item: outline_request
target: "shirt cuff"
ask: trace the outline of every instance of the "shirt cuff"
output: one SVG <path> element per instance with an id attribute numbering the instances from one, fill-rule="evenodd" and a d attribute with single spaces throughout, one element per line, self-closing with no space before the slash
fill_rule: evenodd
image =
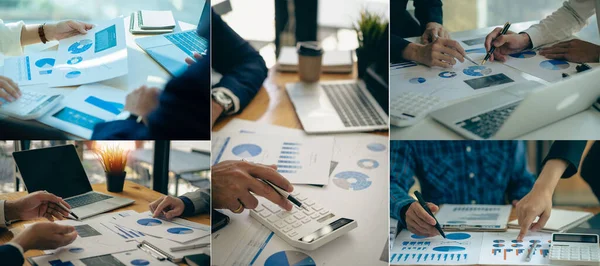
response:
<path id="1" fill-rule="evenodd" d="M 195 208 L 193 203 L 188 197 L 184 196 L 179 196 L 178 198 L 182 200 L 184 204 L 185 207 L 184 208 L 183 216 L 191 216 L 194 214 Z"/>
<path id="2" fill-rule="evenodd" d="M 225 115 L 229 115 L 237 113 L 240 109 L 240 102 L 238 97 L 230 90 L 224 87 L 218 87 L 211 90 L 215 91 L 219 91 L 222 92 L 228 96 L 232 99 L 233 107 L 229 112 L 224 113 Z"/>
<path id="3" fill-rule="evenodd" d="M 5 244 L 10 245 L 18 249 L 22 256 L 24 255 L 24 251 L 22 247 L 18 244 L 13 242 L 9 242 Z"/>
<path id="4" fill-rule="evenodd" d="M 395 218 L 400 221 L 400 225 L 401 224 L 403 228 L 406 228 L 406 224 L 403 220 L 401 216 L 401 211 L 403 207 L 417 201 L 412 198 L 408 198 L 406 199 L 400 200 L 396 202 L 395 201 L 391 207 L 391 210 L 393 213 L 392 217 Z"/>
<path id="5" fill-rule="evenodd" d="M 7 222 L 5 218 L 5 214 L 4 209 L 5 200 L 0 200 L 0 228 L 6 228 L 7 226 Z"/>
<path id="6" fill-rule="evenodd" d="M 523 33 L 525 33 L 529 35 L 532 46 L 532 49 L 543 45 L 546 44 L 542 33 L 540 29 L 539 29 L 534 26 L 533 26 L 522 32 Z"/>
<path id="7" fill-rule="evenodd" d="M 23 48 L 21 45 L 21 35 L 22 29 L 25 25 L 23 21 L 21 21 L 14 23 L 9 23 L 2 25 L 6 28 L 3 32 L 3 39 L 0 43 L 2 44 L 2 51 L 5 55 L 14 56 L 23 54 Z"/>

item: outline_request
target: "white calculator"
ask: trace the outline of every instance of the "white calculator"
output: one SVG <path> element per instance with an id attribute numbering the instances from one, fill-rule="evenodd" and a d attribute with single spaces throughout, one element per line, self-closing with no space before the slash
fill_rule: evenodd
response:
<path id="1" fill-rule="evenodd" d="M 550 251 L 551 265 L 600 265 L 600 259 L 599 236 L 594 234 L 584 234 L 562 233 L 554 233 L 552 236 L 552 245 Z"/>
<path id="2" fill-rule="evenodd" d="M 58 104 L 63 97 L 62 95 L 52 95 L 28 91 L 22 91 L 22 96 L 14 102 L 9 102 L 0 97 L 0 114 L 2 114 L 24 120 L 29 120 L 38 118 L 45 114 L 52 108 Z"/>
<path id="3" fill-rule="evenodd" d="M 403 92 L 391 99 L 390 106 L 391 124 L 401 127 L 412 126 L 421 120 L 430 112 L 440 105 L 441 101 L 439 97 L 413 92 Z"/>
<path id="4" fill-rule="evenodd" d="M 294 205 L 292 211 L 286 211 L 277 205 L 261 197 L 257 197 L 259 200 L 259 204 L 256 209 L 250 211 L 250 215 L 272 231 L 289 244 L 294 247 L 306 250 L 314 250 L 338 237 L 343 235 L 357 227 L 357 222 L 351 219 L 340 217 L 300 193 L 294 192 L 290 194 L 302 203 L 302 209 Z"/>

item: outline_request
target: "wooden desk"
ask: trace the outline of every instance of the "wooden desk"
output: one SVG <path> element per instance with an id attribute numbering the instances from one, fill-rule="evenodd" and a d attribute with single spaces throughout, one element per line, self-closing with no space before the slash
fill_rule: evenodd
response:
<path id="1" fill-rule="evenodd" d="M 285 88 L 286 83 L 298 82 L 300 77 L 295 73 L 287 73 L 277 72 L 275 68 L 271 68 L 267 79 L 263 84 L 263 86 L 255 97 L 243 111 L 239 114 L 220 118 L 213 127 L 213 131 L 218 131 L 226 125 L 231 120 L 235 118 L 260 122 L 291 128 L 302 129 L 301 123 L 297 116 L 294 108 Z M 330 80 L 356 79 L 356 67 L 352 74 L 322 74 L 321 80 L 325 81 Z M 373 132 L 373 134 L 385 136 L 389 136 L 389 131 L 383 131 L 379 132 Z"/>
<path id="2" fill-rule="evenodd" d="M 132 204 L 115 210 L 113 212 L 128 210 L 134 210 L 138 212 L 144 212 L 148 210 L 148 204 L 159 198 L 162 194 L 141 185 L 139 185 L 130 181 L 126 181 L 123 192 L 119 193 L 111 193 L 106 190 L 106 184 L 96 184 L 92 186 L 94 191 L 116 196 L 133 199 L 136 201 Z M 187 218 L 185 218 L 191 221 L 208 225 L 210 224 L 210 214 L 205 214 Z M 0 195 L 0 199 L 6 200 L 17 199 L 26 195 L 26 192 L 17 192 L 13 193 L 9 193 Z M 37 219 L 39 220 L 27 221 L 20 221 L 9 226 L 9 229 L 18 229 L 14 231 L 22 230 L 24 224 L 36 221 L 48 221 L 45 219 Z M 13 237 L 12 231 L 8 231 L 0 233 L 0 245 L 10 241 Z M 30 250 L 25 253 L 25 257 L 31 257 L 45 254 L 40 250 Z M 25 265 L 30 265 L 26 260 Z"/>

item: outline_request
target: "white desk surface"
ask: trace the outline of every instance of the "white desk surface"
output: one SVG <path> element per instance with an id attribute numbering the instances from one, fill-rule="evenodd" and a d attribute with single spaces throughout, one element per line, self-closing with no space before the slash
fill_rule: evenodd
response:
<path id="1" fill-rule="evenodd" d="M 126 43 L 128 51 L 128 74 L 120 77 L 99 82 L 97 83 L 127 91 L 131 91 L 143 85 L 158 87 L 162 89 L 167 82 L 171 79 L 171 75 L 139 47 L 135 42 L 136 38 L 151 36 L 138 34 L 134 35 L 129 32 L 130 16 L 123 17 L 125 27 Z M 44 44 L 39 44 L 26 46 L 24 50 L 25 53 L 37 52 L 45 50 L 57 50 L 58 46 L 58 42 L 55 41 Z M 179 21 L 178 28 L 182 31 L 194 29 L 198 26 L 192 24 Z M 72 87 L 52 88 L 50 90 L 75 90 L 80 86 L 70 86 Z M 47 126 L 37 121 L 30 122 L 38 125 Z M 69 134 L 69 138 L 79 138 L 77 137 Z M 25 21 L 26 24 L 30 21 Z"/>
<path id="2" fill-rule="evenodd" d="M 600 113 L 591 107 L 587 110 L 518 137 L 518 139 L 529 140 L 581 140 L 600 139 Z M 465 138 L 435 121 L 431 117 L 427 117 L 411 127 L 404 127 L 402 128 L 391 125 L 390 132 L 390 140 L 459 140 Z M 592 42 L 596 44 L 600 44 L 600 35 L 598 32 L 595 15 L 590 21 L 588 26 L 575 35 L 584 40 Z M 489 27 L 473 30 L 451 33 L 452 38 L 456 38 L 485 36 L 496 27 Z M 524 30 L 539 21 L 530 21 L 512 24 L 510 30 L 517 32 Z M 531 80 L 532 77 L 525 77 Z"/>

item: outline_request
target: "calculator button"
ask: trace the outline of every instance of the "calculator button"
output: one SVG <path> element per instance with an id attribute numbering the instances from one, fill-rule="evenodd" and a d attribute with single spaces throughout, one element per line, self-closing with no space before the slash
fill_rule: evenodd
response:
<path id="1" fill-rule="evenodd" d="M 313 211 L 314 210 L 308 209 L 303 211 L 305 215 L 309 216 L 313 214 L 315 212 Z"/>
<path id="2" fill-rule="evenodd" d="M 304 201 L 308 198 L 307 197 L 303 195 L 298 195 L 296 198 L 299 200 Z"/>
<path id="3" fill-rule="evenodd" d="M 253 210 L 259 213 L 264 210 L 264 209 L 265 208 L 260 205 L 259 205 Z"/>
<path id="4" fill-rule="evenodd" d="M 305 201 L 305 204 L 309 206 L 311 206 L 315 204 L 315 202 L 314 201 L 309 199 L 310 200 Z"/>
<path id="5" fill-rule="evenodd" d="M 271 213 L 264 211 L 266 212 L 259 213 L 259 215 L 265 218 L 269 217 L 270 215 L 271 217 Z"/>
<path id="6" fill-rule="evenodd" d="M 323 209 L 323 207 L 317 204 L 316 204 L 312 206 L 312 209 L 316 211 L 319 211 Z"/>
<path id="7" fill-rule="evenodd" d="M 299 213 L 294 214 L 294 217 L 299 220 L 304 218 L 305 216 L 304 214 L 299 212 Z"/>
<path id="8" fill-rule="evenodd" d="M 279 217 L 275 216 L 271 215 L 273 216 L 268 217 L 267 220 L 268 221 L 271 223 L 274 223 L 280 220 Z"/>
<path id="9" fill-rule="evenodd" d="M 295 231 L 290 231 L 288 234 L 288 236 L 293 237 L 299 234 Z"/>
<path id="10" fill-rule="evenodd" d="M 302 226 L 301 225 L 303 224 L 299 221 L 297 221 L 291 225 L 295 228 Z"/>
<path id="11" fill-rule="evenodd" d="M 286 233 L 292 230 L 294 228 L 290 225 L 286 226 L 286 227 L 281 230 Z"/>
<path id="12" fill-rule="evenodd" d="M 287 217 L 285 220 L 286 223 L 291 224 L 295 222 L 296 220 L 294 217 L 290 216 L 291 217 Z"/>
<path id="13" fill-rule="evenodd" d="M 287 225 L 282 221 L 279 221 L 275 223 L 275 226 L 278 228 L 282 228 Z"/>
<path id="14" fill-rule="evenodd" d="M 330 211 L 326 210 L 321 210 L 319 213 L 319 214 L 324 215 L 328 213 Z"/>
<path id="15" fill-rule="evenodd" d="M 310 217 L 306 217 L 300 221 L 304 222 L 302 223 L 307 223 L 311 221 Z"/>
<path id="16" fill-rule="evenodd" d="M 309 217 L 313 218 L 311 219 L 317 219 L 320 215 L 317 213 L 315 213 Z"/>
<path id="17" fill-rule="evenodd" d="M 277 206 L 273 204 L 262 204 L 264 207 L 273 213 L 276 213 L 280 211 L 280 208 Z"/>

